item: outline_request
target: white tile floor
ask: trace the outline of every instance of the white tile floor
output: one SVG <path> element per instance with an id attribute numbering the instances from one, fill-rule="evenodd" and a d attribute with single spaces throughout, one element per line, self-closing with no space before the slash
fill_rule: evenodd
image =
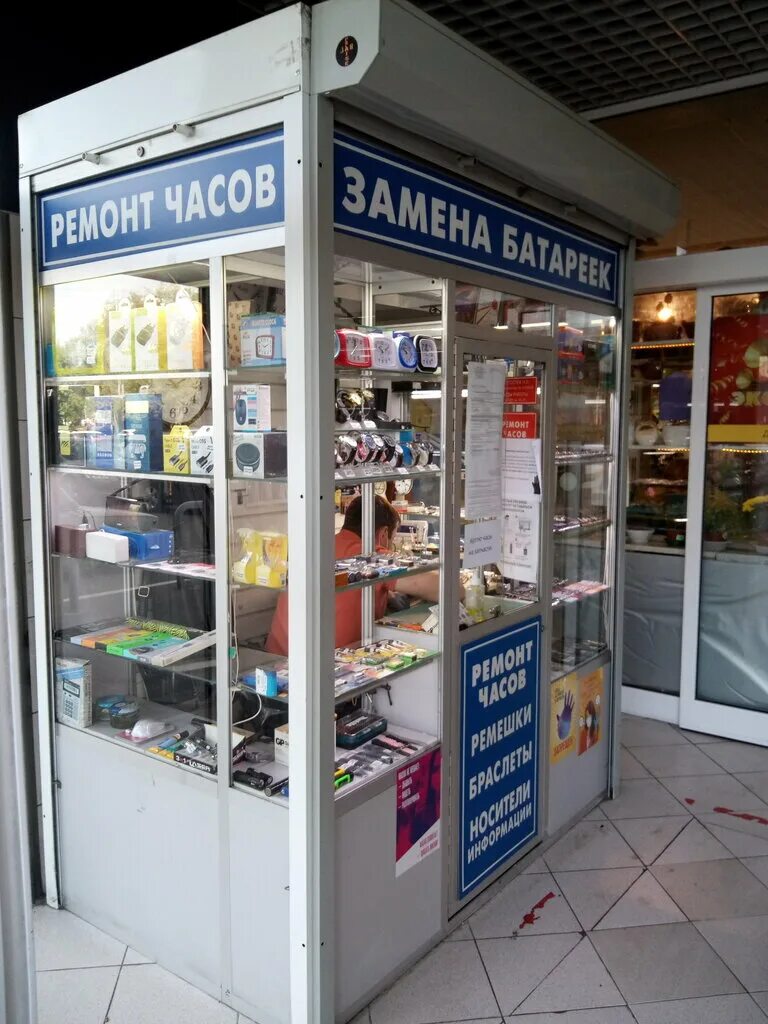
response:
<path id="1" fill-rule="evenodd" d="M 604 1024 L 768 1024 L 768 749 L 717 740 L 644 719 L 624 718 L 625 780 L 620 798 L 591 813 L 521 875 L 513 879 L 460 928 L 358 1016 L 353 1024 Z M 251 1024 L 245 1019 L 69 913 L 35 909 L 40 1024 Z M 554 893 L 534 921 L 523 924 L 523 916 L 548 893 Z"/>

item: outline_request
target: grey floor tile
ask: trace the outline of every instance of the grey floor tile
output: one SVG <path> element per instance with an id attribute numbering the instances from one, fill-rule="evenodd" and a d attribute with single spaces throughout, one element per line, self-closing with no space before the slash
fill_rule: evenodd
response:
<path id="1" fill-rule="evenodd" d="M 116 967 L 57 970 L 37 973 L 38 1012 L 37 1024 L 103 1024 L 108 1009 L 120 968 Z"/>
<path id="2" fill-rule="evenodd" d="M 709 746 L 707 752 L 709 756 L 729 772 L 737 773 L 764 772 L 768 771 L 768 748 L 742 743 L 729 741 Z"/>
<path id="3" fill-rule="evenodd" d="M 650 870 L 691 921 L 695 921 L 764 915 L 768 913 L 768 889 L 736 859 L 684 864 L 654 865 Z"/>
<path id="4" fill-rule="evenodd" d="M 155 964 L 122 967 L 110 1010 L 109 1024 L 156 1024 L 161 1020 L 169 1024 L 181 1024 L 188 1021 L 204 1021 L 208 1024 L 236 1024 L 238 1013 Z"/>
<path id="5" fill-rule="evenodd" d="M 466 1020 L 500 1016 L 498 1006 L 476 947 L 473 943 L 454 942 L 441 944 L 416 965 L 413 969 L 373 1002 L 370 1007 L 372 1024 L 431 1024 L 435 1022 Z"/>
<path id="6" fill-rule="evenodd" d="M 633 867 L 641 865 L 638 858 L 611 823 L 607 821 L 588 821 L 578 823 L 544 854 L 544 858 L 551 871 L 560 871 L 620 867 Z"/>
<path id="7" fill-rule="evenodd" d="M 674 902 L 651 874 L 647 870 L 608 912 L 596 927 L 597 930 L 667 924 L 680 922 L 684 922 L 686 918 Z"/>
<path id="8" fill-rule="evenodd" d="M 602 807 L 609 820 L 677 815 L 684 811 L 679 801 L 655 779 L 628 780 L 622 783 L 618 798 L 604 803 Z"/>
<path id="9" fill-rule="evenodd" d="M 681 864 L 704 861 L 711 861 L 729 859 L 733 856 L 730 851 L 717 839 L 697 820 L 693 819 L 689 823 L 676 838 L 658 857 L 654 864 Z"/>
<path id="10" fill-rule="evenodd" d="M 635 1020 L 627 1007 L 611 1007 L 609 1008 L 578 1010 L 554 1013 L 515 1015 L 511 1018 L 508 1018 L 509 1024 L 635 1024 Z"/>
<path id="11" fill-rule="evenodd" d="M 590 938 L 627 1002 L 635 1003 L 728 994 L 743 991 L 739 983 L 692 924 L 686 923 L 593 932 Z"/>
<path id="12" fill-rule="evenodd" d="M 749 808 L 759 808 L 763 802 L 737 779 L 726 773 L 696 776 L 695 777 L 661 778 L 661 783 L 683 803 L 690 807 L 693 813 L 713 812 L 714 807 L 724 805 L 734 809 Z"/>
<path id="13" fill-rule="evenodd" d="M 477 939 L 510 937 L 517 933 L 528 935 L 572 932 L 578 931 L 580 926 L 550 873 L 518 876 L 509 883 L 470 919 L 471 931 Z"/>
<path id="14" fill-rule="evenodd" d="M 653 863 L 662 852 L 692 819 L 686 815 L 619 820 L 613 824 L 646 866 Z"/>
<path id="15" fill-rule="evenodd" d="M 577 917 L 583 929 L 590 931 L 640 876 L 641 868 L 624 868 L 562 872 L 554 877 Z"/>
<path id="16" fill-rule="evenodd" d="M 601 806 L 596 806 L 590 811 L 584 815 L 581 820 L 605 820 L 605 816 L 600 807 Z"/>
<path id="17" fill-rule="evenodd" d="M 621 753 L 620 779 L 624 780 L 631 779 L 646 778 L 650 776 L 650 772 L 645 768 L 627 748 L 622 748 Z"/>
<path id="18" fill-rule="evenodd" d="M 135 950 L 128 946 L 124 961 L 124 965 L 140 965 L 144 964 L 155 963 L 156 961 Z"/>
<path id="19" fill-rule="evenodd" d="M 571 951 L 581 939 L 580 933 L 564 935 L 533 936 L 525 938 L 481 940 L 478 944 L 483 961 L 503 1014 L 512 1014 L 526 998 L 557 966 Z M 380 1024 L 374 1019 L 373 1024 Z"/>
<path id="20" fill-rule="evenodd" d="M 529 866 L 521 873 L 524 875 L 548 873 L 549 869 L 544 861 L 543 857 L 538 857 L 529 864 Z"/>
<path id="21" fill-rule="evenodd" d="M 694 776 L 723 774 L 723 768 L 709 757 L 702 748 L 687 743 L 672 745 L 657 745 L 632 748 L 632 754 L 654 777 L 669 778 L 683 776 Z"/>
<path id="22" fill-rule="evenodd" d="M 733 856 L 740 858 L 752 858 L 768 856 L 768 837 L 759 836 L 732 828 L 723 826 L 716 822 L 723 821 L 720 817 L 715 818 L 709 817 L 702 820 L 710 832 L 730 851 Z"/>
<path id="23" fill-rule="evenodd" d="M 752 993 L 752 997 L 758 1004 L 768 1016 L 768 992 L 764 993 Z"/>
<path id="24" fill-rule="evenodd" d="M 120 966 L 127 947 L 74 915 L 64 910 L 54 910 L 46 906 L 38 906 L 33 909 L 33 924 L 37 970 L 41 971 L 95 967 Z"/>
<path id="25" fill-rule="evenodd" d="M 768 991 L 768 916 L 734 918 L 723 920 L 697 922 L 696 926 L 704 937 L 720 956 L 743 985 L 750 991 Z"/>
<path id="26" fill-rule="evenodd" d="M 466 940 L 473 941 L 473 936 L 468 924 L 465 922 L 447 936 L 445 941 L 462 941 Z"/>
<path id="27" fill-rule="evenodd" d="M 349 1024 L 370 1024 L 370 1015 L 368 1007 L 366 1007 L 349 1022 Z M 238 1019 L 238 1024 L 252 1024 L 241 1014 Z"/>
<path id="28" fill-rule="evenodd" d="M 768 804 L 768 771 L 761 771 L 757 772 L 737 773 L 735 777 L 751 791 L 755 793 L 763 803 Z"/>
<path id="29" fill-rule="evenodd" d="M 635 1004 L 631 1008 L 639 1024 L 765 1024 L 764 1016 L 751 997 L 745 993 L 725 996 L 717 996 L 700 999 L 688 999 L 656 1003 Z"/>
<path id="30" fill-rule="evenodd" d="M 519 1014 L 553 1012 L 624 1005 L 625 1002 L 588 938 L 584 938 L 519 1007 Z"/>
<path id="31" fill-rule="evenodd" d="M 758 879 L 768 886 L 768 856 L 760 856 L 762 857 L 746 858 L 741 861 Z"/>
<path id="32" fill-rule="evenodd" d="M 631 748 L 656 744 L 662 745 L 677 744 L 688 744 L 688 740 L 669 724 L 648 719 L 623 716 L 620 728 L 619 739 L 623 745 Z"/>
<path id="33" fill-rule="evenodd" d="M 679 728 L 678 731 L 689 741 L 698 745 L 707 745 L 709 744 L 723 742 L 722 738 L 710 735 Z"/>

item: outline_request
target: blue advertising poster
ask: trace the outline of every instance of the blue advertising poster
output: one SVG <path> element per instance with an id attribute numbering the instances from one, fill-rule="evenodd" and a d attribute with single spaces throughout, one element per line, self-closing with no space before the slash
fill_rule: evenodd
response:
<path id="1" fill-rule="evenodd" d="M 542 212 L 482 190 L 472 182 L 458 179 L 353 138 L 336 133 L 334 144 L 334 221 L 337 230 L 482 271 L 613 304 L 617 303 L 620 248 L 613 243 L 580 231 Z"/>
<path id="2" fill-rule="evenodd" d="M 463 899 L 537 834 L 539 705 L 540 617 L 464 645 L 461 650 L 460 858 L 458 896 Z"/>
<path id="3" fill-rule="evenodd" d="M 38 209 L 40 270 L 45 270 L 280 225 L 284 220 L 284 161 L 282 132 L 272 132 L 110 177 L 96 179 L 85 184 L 41 196 Z"/>

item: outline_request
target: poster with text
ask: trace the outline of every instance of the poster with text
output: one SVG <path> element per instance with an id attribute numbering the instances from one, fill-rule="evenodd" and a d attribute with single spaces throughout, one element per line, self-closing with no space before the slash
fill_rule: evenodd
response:
<path id="1" fill-rule="evenodd" d="M 464 899 L 537 835 L 540 632 L 540 617 L 464 644 L 461 649 L 460 712 L 460 787 L 458 899 Z"/>
<path id="2" fill-rule="evenodd" d="M 396 782 L 396 878 L 401 875 L 440 848 L 440 818 L 442 749 L 438 748 L 423 755 L 416 761 L 398 771 Z"/>
<path id="3" fill-rule="evenodd" d="M 483 363 L 471 362 L 468 367 L 465 443 L 465 514 L 468 518 L 497 517 L 501 510 L 502 419 L 506 364 L 502 361 L 491 361 Z"/>
<path id="4" fill-rule="evenodd" d="M 500 565 L 502 573 L 505 577 L 530 583 L 538 583 L 538 575 L 540 535 L 540 502 L 515 498 L 510 498 L 505 495 L 503 505 L 504 518 L 503 523 L 502 554 Z"/>
<path id="5" fill-rule="evenodd" d="M 504 498 L 517 498 L 541 502 L 541 439 L 508 438 L 504 439 L 502 471 L 503 477 L 502 489 Z"/>
<path id="6" fill-rule="evenodd" d="M 579 716 L 579 756 L 598 744 L 601 738 L 604 688 L 604 669 L 601 668 L 582 677 L 579 682 L 579 698 L 578 702 Z"/>
<path id="7" fill-rule="evenodd" d="M 550 736 L 550 763 L 555 765 L 573 753 L 576 748 L 577 725 L 574 715 L 578 688 L 578 680 L 576 674 L 570 674 L 555 682 L 551 687 Z"/>

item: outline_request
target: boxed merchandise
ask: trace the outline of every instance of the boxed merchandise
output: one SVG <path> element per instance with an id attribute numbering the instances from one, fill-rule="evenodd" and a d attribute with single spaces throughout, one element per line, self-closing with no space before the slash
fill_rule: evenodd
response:
<path id="1" fill-rule="evenodd" d="M 88 432 L 84 429 L 72 429 L 67 426 L 59 426 L 57 434 L 57 448 L 54 463 L 84 467 L 86 458 L 86 443 Z"/>
<path id="2" fill-rule="evenodd" d="M 167 369 L 167 363 L 165 349 L 165 311 L 158 307 L 155 297 L 150 294 L 145 297 L 143 307 L 132 310 L 132 321 L 134 362 L 135 372 L 156 372 Z"/>
<path id="3" fill-rule="evenodd" d="M 240 345 L 242 366 L 256 366 L 281 365 L 286 361 L 284 342 L 285 316 L 271 313 L 259 313 L 242 316 L 240 320 Z"/>
<path id="4" fill-rule="evenodd" d="M 254 690 L 258 694 L 269 697 L 276 697 L 279 691 L 278 677 L 277 668 L 264 666 L 255 668 L 241 674 L 239 680 L 242 685 Z"/>
<path id="5" fill-rule="evenodd" d="M 204 369 L 203 329 L 202 324 L 202 308 L 200 302 L 193 301 L 186 289 L 179 289 L 175 301 L 164 308 L 166 345 L 167 370 L 191 371 Z"/>
<path id="6" fill-rule="evenodd" d="M 113 563 L 121 563 L 129 561 L 129 542 L 127 537 L 107 531 L 90 531 L 86 536 L 86 557 L 93 559 Z"/>
<path id="7" fill-rule="evenodd" d="M 190 436 L 190 470 L 192 475 L 212 475 L 214 467 L 214 439 L 212 426 L 202 426 Z"/>
<path id="8" fill-rule="evenodd" d="M 138 393 L 125 396 L 124 403 L 125 451 L 125 469 L 129 471 L 148 472 L 157 472 L 163 470 L 163 446 L 162 403 L 160 395 Z"/>
<path id="9" fill-rule="evenodd" d="M 55 696 L 56 718 L 60 723 L 80 728 L 88 728 L 92 723 L 92 679 L 90 662 L 82 659 L 56 657 L 55 662 L 56 690 Z"/>
<path id="10" fill-rule="evenodd" d="M 190 474 L 190 441 L 191 431 L 188 426 L 177 424 L 163 437 L 163 461 L 164 471 L 168 473 Z"/>
<path id="11" fill-rule="evenodd" d="M 233 386 L 233 430 L 238 431 L 271 431 L 271 390 L 269 385 L 257 384 L 242 384 Z"/>
<path id="12" fill-rule="evenodd" d="M 86 557 L 86 546 L 87 536 L 94 528 L 84 523 L 72 526 L 57 523 L 54 527 L 54 551 L 60 554 L 80 558 Z"/>
<path id="13" fill-rule="evenodd" d="M 85 417 L 88 427 L 85 436 L 85 462 L 87 467 L 108 470 L 114 469 L 114 445 L 116 432 L 115 409 L 115 399 L 111 396 L 88 396 L 85 401 Z M 118 408 L 122 409 L 122 399 L 116 399 Z"/>
<path id="14" fill-rule="evenodd" d="M 275 728 L 274 737 L 274 759 L 276 763 L 289 765 L 289 725 L 286 723 Z"/>
<path id="15" fill-rule="evenodd" d="M 258 531 L 248 528 L 238 530 L 241 546 L 241 554 L 239 559 L 233 563 L 232 570 L 233 580 L 236 582 L 279 589 L 285 586 L 287 581 L 288 547 L 288 540 L 286 535 L 268 531 Z"/>
<path id="16" fill-rule="evenodd" d="M 134 360 L 133 355 L 132 320 L 130 304 L 127 300 L 122 300 L 117 309 L 108 311 L 108 364 L 110 373 L 128 373 L 133 371 Z"/>
<path id="17" fill-rule="evenodd" d="M 232 436 L 232 452 L 233 476 L 260 479 L 284 479 L 287 475 L 287 433 L 283 431 L 274 431 L 267 433 L 253 433 L 235 432 Z"/>
<path id="18" fill-rule="evenodd" d="M 105 533 L 121 535 L 128 539 L 129 558 L 140 561 L 156 561 L 168 559 L 173 555 L 174 547 L 174 533 L 170 530 L 159 530 L 143 532 L 128 531 L 105 525 L 104 529 Z"/>

